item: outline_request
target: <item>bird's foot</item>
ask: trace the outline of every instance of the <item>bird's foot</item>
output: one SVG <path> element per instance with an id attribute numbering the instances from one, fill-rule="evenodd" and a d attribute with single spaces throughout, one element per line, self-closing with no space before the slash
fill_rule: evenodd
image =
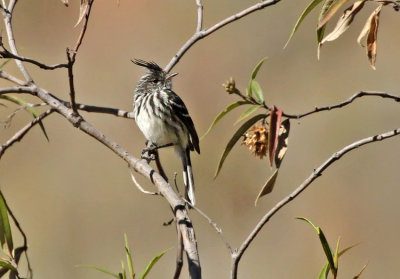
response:
<path id="1" fill-rule="evenodd" d="M 152 144 L 142 150 L 141 154 L 141 158 L 146 160 L 149 161 L 155 160 L 156 158 L 158 147 Z"/>

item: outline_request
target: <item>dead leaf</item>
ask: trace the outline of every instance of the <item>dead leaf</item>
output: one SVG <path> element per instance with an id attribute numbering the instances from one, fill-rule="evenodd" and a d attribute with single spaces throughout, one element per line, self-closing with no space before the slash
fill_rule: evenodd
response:
<path id="1" fill-rule="evenodd" d="M 268 136 L 268 154 L 271 167 L 272 166 L 276 149 L 278 144 L 279 131 L 281 123 L 282 111 L 281 109 L 274 106 L 273 110 L 271 112 L 270 120 L 270 124 Z"/>
<path id="2" fill-rule="evenodd" d="M 277 168 L 279 168 L 288 148 L 288 139 L 290 128 L 290 123 L 289 119 L 285 119 L 281 124 L 279 132 L 278 143 L 275 155 L 275 164 Z"/>
<path id="3" fill-rule="evenodd" d="M 323 16 L 319 19 L 319 23 L 318 24 L 317 29 L 319 29 L 327 23 L 335 14 L 343 5 L 349 1 L 350 0 L 330 0 L 328 1 L 329 5 L 326 10 L 326 11 Z"/>
<path id="4" fill-rule="evenodd" d="M 374 11 L 374 15 L 372 18 L 369 30 L 367 37 L 367 54 L 371 67 L 376 71 L 375 64 L 377 52 L 377 39 L 379 23 L 379 18 L 381 10 L 383 5 L 381 5 Z"/>
<path id="5" fill-rule="evenodd" d="M 328 41 L 332 41 L 335 40 L 343 34 L 350 26 L 350 25 L 353 21 L 356 14 L 363 8 L 365 1 L 366 0 L 361 0 L 363 1 L 358 1 L 356 2 L 350 7 L 346 9 L 341 17 L 338 21 L 333 31 L 330 33 L 322 40 L 321 45 Z"/>
<path id="6" fill-rule="evenodd" d="M 278 173 L 278 169 L 276 169 L 274 173 L 272 175 L 267 181 L 262 188 L 257 197 L 255 201 L 255 206 L 257 206 L 257 203 L 260 197 L 261 198 L 263 196 L 268 194 L 271 193 L 274 187 Z"/>
<path id="7" fill-rule="evenodd" d="M 91 0 L 81 0 L 80 9 L 79 19 L 78 20 L 74 27 L 76 27 L 82 20 L 87 13 L 89 8 L 89 1 Z"/>
<path id="8" fill-rule="evenodd" d="M 61 0 L 62 4 L 63 3 L 67 8 L 69 4 L 69 1 L 67 0 Z"/>

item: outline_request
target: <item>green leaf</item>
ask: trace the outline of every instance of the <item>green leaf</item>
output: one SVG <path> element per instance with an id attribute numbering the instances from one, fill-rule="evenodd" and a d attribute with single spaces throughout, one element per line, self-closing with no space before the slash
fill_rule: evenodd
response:
<path id="1" fill-rule="evenodd" d="M 153 267 L 161 258 L 169 249 L 165 250 L 160 253 L 151 260 L 143 272 L 140 276 L 139 279 L 144 279 L 146 277 Z"/>
<path id="2" fill-rule="evenodd" d="M 254 80 L 253 79 L 250 83 L 250 86 L 252 94 L 254 93 L 254 97 L 260 105 L 264 103 L 264 96 L 261 88 L 258 82 Z"/>
<path id="3" fill-rule="evenodd" d="M 322 269 L 319 275 L 318 279 L 326 279 L 328 278 L 328 274 L 330 270 L 330 267 L 328 262 L 326 262 L 326 263 Z"/>
<path id="4" fill-rule="evenodd" d="M 262 119 L 266 117 L 266 115 L 264 114 L 259 114 L 251 118 L 244 123 L 242 125 L 235 133 L 230 140 L 225 148 L 225 149 L 220 159 L 215 176 L 213 177 L 216 178 L 219 173 L 226 158 L 229 154 L 233 147 L 239 139 L 253 124 Z"/>
<path id="5" fill-rule="evenodd" d="M 4 99 L 14 103 L 21 106 L 24 106 L 24 109 L 32 114 L 34 118 L 37 118 L 39 115 L 33 107 L 29 107 L 25 105 L 29 104 L 25 101 L 17 97 L 9 95 L 0 95 L 0 99 Z M 48 142 L 49 140 L 47 133 L 43 124 L 42 121 L 39 121 L 38 125 L 39 124 L 42 131 L 47 140 Z"/>
<path id="6" fill-rule="evenodd" d="M 2 267 L 6 269 L 10 270 L 18 274 L 18 270 L 17 269 L 13 264 L 8 261 L 4 260 L 0 260 L 0 267 Z"/>
<path id="7" fill-rule="evenodd" d="M 335 0 L 333 1 L 328 1 L 331 2 L 331 3 L 322 17 L 319 21 L 317 28 L 319 29 L 320 28 L 327 23 L 342 6 L 350 0 Z"/>
<path id="8" fill-rule="evenodd" d="M 234 125 L 235 125 L 239 122 L 243 120 L 249 116 L 253 113 L 259 108 L 263 106 L 257 105 L 253 105 L 251 106 L 244 111 L 239 117 L 237 121 L 236 121 Z"/>
<path id="9" fill-rule="evenodd" d="M 120 278 L 118 274 L 114 273 L 103 268 L 92 265 L 77 265 L 74 267 L 80 267 L 78 268 L 84 267 L 82 268 L 87 268 L 91 269 L 96 270 L 105 274 L 111 275 L 112 276 L 118 279 Z"/>
<path id="10" fill-rule="evenodd" d="M 302 22 L 309 13 L 323 0 L 313 0 L 306 8 L 301 15 L 297 21 L 291 33 L 289 38 L 284 47 L 285 48 L 286 48 L 292 38 Z"/>
<path id="11" fill-rule="evenodd" d="M 128 240 L 126 233 L 125 235 L 124 233 L 125 244 L 125 248 L 127 261 L 128 265 L 128 269 L 130 273 L 132 279 L 136 278 L 135 277 L 134 268 L 133 270 L 132 255 L 129 247 Z"/>
<path id="12" fill-rule="evenodd" d="M 338 269 L 338 260 L 339 254 L 338 256 L 339 251 L 340 237 L 339 237 L 337 242 L 335 252 L 333 256 L 334 263 L 334 267 L 337 271 Z"/>
<path id="13" fill-rule="evenodd" d="M 224 109 L 226 110 L 221 111 L 214 120 L 212 124 L 201 138 L 202 139 L 206 136 L 217 123 L 228 113 L 234 109 L 240 106 L 245 104 L 249 104 L 249 102 L 247 101 L 238 101 L 229 105 Z"/>
<path id="14" fill-rule="evenodd" d="M 251 76 L 251 80 L 254 80 L 255 79 L 257 75 L 259 70 L 264 62 L 267 58 L 268 57 L 265 57 L 261 59 L 261 60 L 256 66 L 253 70 Z"/>
<path id="15" fill-rule="evenodd" d="M 320 227 L 315 226 L 309 219 L 302 217 L 296 217 L 296 219 L 303 220 L 307 222 L 312 225 L 317 232 L 322 246 L 327 259 L 331 269 L 332 269 L 333 274 L 336 276 L 337 272 L 337 270 L 335 267 L 333 258 L 331 250 L 329 245 L 323 232 L 320 228 Z"/>
<path id="16" fill-rule="evenodd" d="M 122 276 L 123 279 L 127 279 L 126 275 L 126 271 L 125 266 L 123 261 L 121 259 L 122 274 L 121 272 Z"/>
<path id="17" fill-rule="evenodd" d="M 0 193 L 0 238 L 2 248 L 4 248 L 4 244 L 7 244 L 8 252 L 9 250 L 9 255 L 12 257 L 13 246 L 13 242 L 11 229 L 8 216 L 8 212 L 4 197 L 2 193 Z"/>

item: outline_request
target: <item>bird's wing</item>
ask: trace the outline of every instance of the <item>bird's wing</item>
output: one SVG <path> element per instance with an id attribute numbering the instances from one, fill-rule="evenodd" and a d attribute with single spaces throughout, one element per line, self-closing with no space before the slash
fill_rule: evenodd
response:
<path id="1" fill-rule="evenodd" d="M 184 124 L 188 130 L 191 138 L 191 142 L 195 150 L 199 153 L 200 153 L 199 140 L 197 133 L 195 129 L 194 124 L 192 120 L 184 103 L 180 97 L 172 91 L 169 92 L 171 92 L 169 100 L 169 105 L 170 103 L 171 108 L 178 117 Z"/>

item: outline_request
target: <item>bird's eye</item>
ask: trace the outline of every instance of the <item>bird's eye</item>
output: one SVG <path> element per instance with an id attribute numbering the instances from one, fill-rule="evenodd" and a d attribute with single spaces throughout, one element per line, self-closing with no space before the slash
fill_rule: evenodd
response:
<path id="1" fill-rule="evenodd" d="M 157 79 L 152 80 L 153 83 L 158 83 L 160 81 Z"/>

